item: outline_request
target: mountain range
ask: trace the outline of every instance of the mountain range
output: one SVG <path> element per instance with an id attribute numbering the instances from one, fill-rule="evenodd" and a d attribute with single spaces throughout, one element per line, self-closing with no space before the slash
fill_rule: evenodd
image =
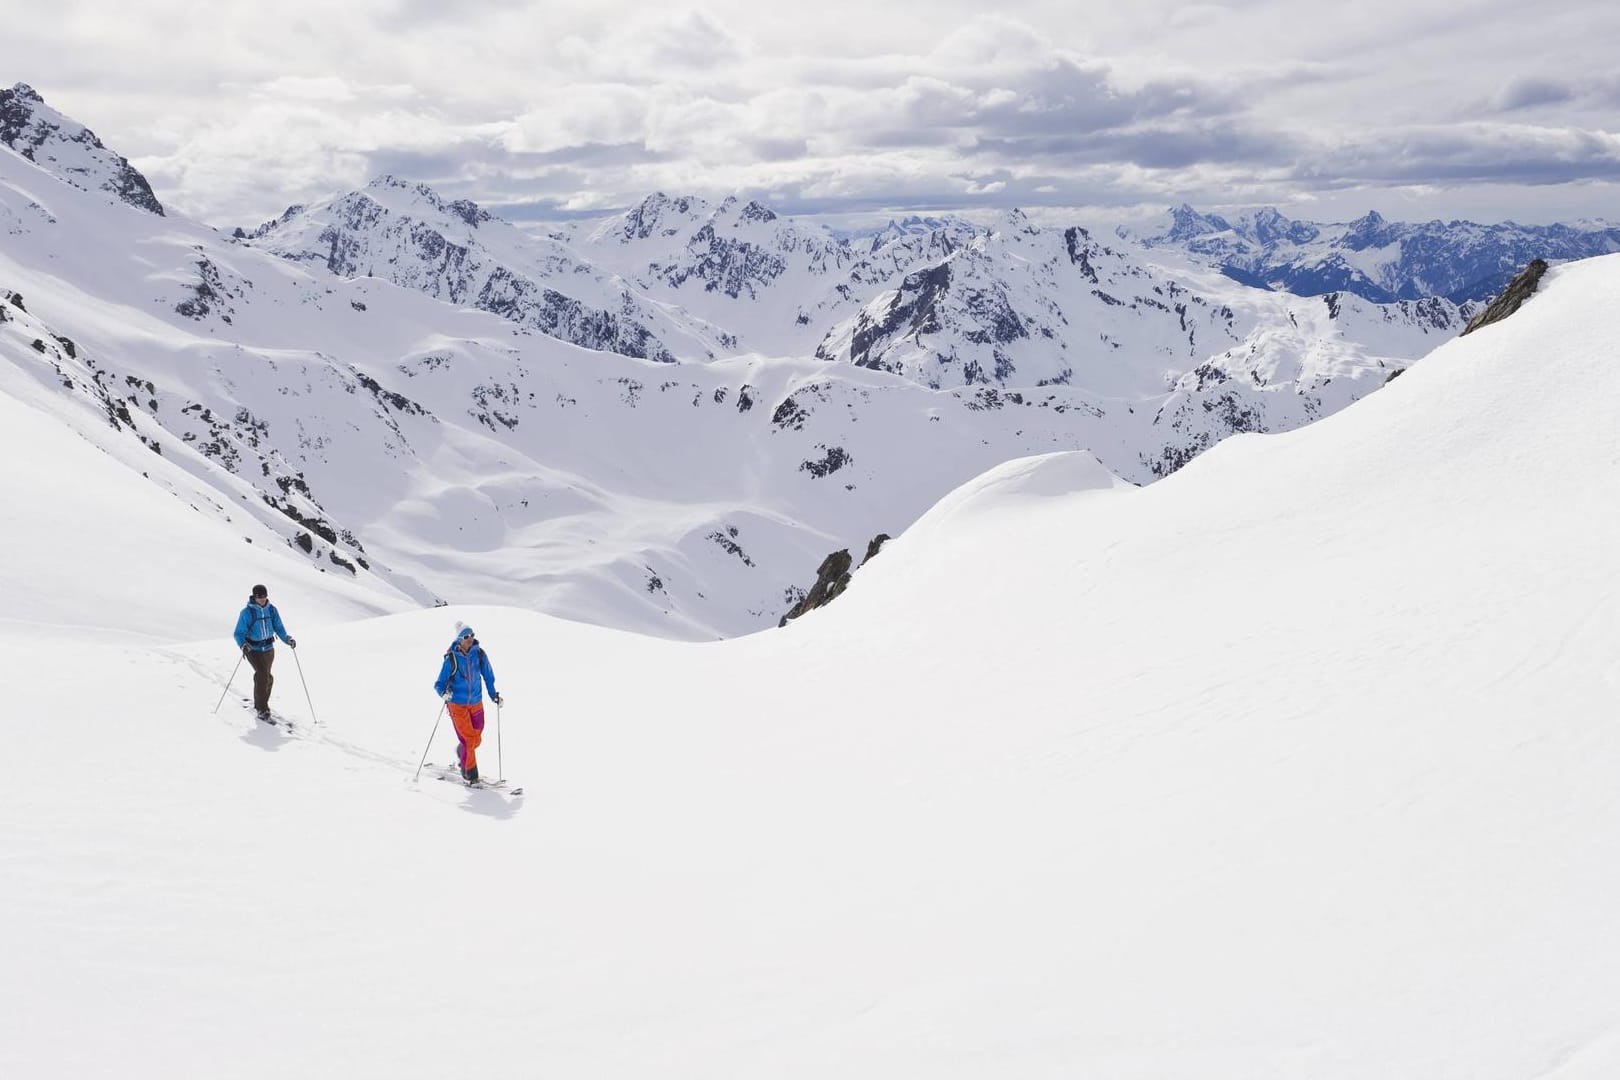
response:
<path id="1" fill-rule="evenodd" d="M 1289 430 L 1334 412 L 1376 389 L 1460 328 L 1477 306 L 1436 296 L 1379 303 L 1345 289 L 1314 297 L 1248 286 L 1165 245 L 1034 223 L 1015 210 L 988 226 L 953 218 L 910 219 L 864 237 L 785 217 L 754 201 L 654 194 L 627 211 L 537 234 L 417 182 L 390 176 L 229 233 L 165 210 L 126 160 L 23 84 L 1 95 L 0 294 L 12 298 L 0 336 L 4 389 L 69 424 L 193 506 L 323 572 L 351 575 L 410 602 L 502 602 L 678 638 L 729 636 L 772 625 L 804 595 L 826 553 L 901 531 L 940 495 L 1001 460 L 1059 449 L 1086 449 L 1128 482 L 1151 483 L 1233 433 Z"/>
<path id="2" fill-rule="evenodd" d="M 1149 248 L 1182 250 L 1245 284 L 1307 296 L 1348 292 L 1378 303 L 1441 297 L 1460 303 L 1487 301 L 1501 291 L 1511 278 L 1533 260 L 1570 261 L 1620 251 L 1620 228 L 1601 221 L 1541 226 L 1506 223 L 1485 225 L 1464 221 L 1413 223 L 1390 222 L 1374 210 L 1349 223 L 1324 224 L 1291 219 L 1270 207 L 1229 217 L 1202 213 L 1183 203 L 1150 227 L 1117 230 L 1122 237 L 1134 238 Z"/>

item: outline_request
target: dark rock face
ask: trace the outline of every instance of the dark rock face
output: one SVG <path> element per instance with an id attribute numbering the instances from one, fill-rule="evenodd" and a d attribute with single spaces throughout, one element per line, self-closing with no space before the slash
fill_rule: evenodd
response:
<path id="1" fill-rule="evenodd" d="M 911 336 L 940 331 L 941 325 L 937 308 L 949 291 L 951 275 L 950 264 L 942 263 L 917 271 L 907 276 L 880 319 L 873 320 L 862 314 L 853 333 L 850 359 L 857 367 L 883 368 L 881 357 L 873 355 L 874 347 L 897 335 Z"/>
<path id="2" fill-rule="evenodd" d="M 851 578 L 852 558 L 848 549 L 841 549 L 828 555 L 818 569 L 817 580 L 805 597 L 780 620 L 779 627 L 785 626 L 790 621 L 797 618 L 806 612 L 825 605 L 842 593 L 848 586 Z"/>
<path id="3" fill-rule="evenodd" d="M 1066 247 L 1072 264 L 1078 267 L 1083 276 L 1094 285 L 1101 283 L 1099 276 L 1093 264 L 1093 256 L 1098 246 L 1093 240 L 1088 230 L 1081 227 L 1069 227 L 1064 234 Z"/>
<path id="4" fill-rule="evenodd" d="M 663 270 L 661 277 L 676 289 L 689 280 L 701 281 L 706 291 L 717 291 L 735 299 L 746 293 L 753 298 L 786 270 L 786 262 L 780 257 L 752 243 L 719 236 L 712 222 L 700 228 L 687 245 L 690 262 Z"/>
<path id="5" fill-rule="evenodd" d="M 965 340 L 980 344 L 1006 344 L 1029 335 L 1008 297 L 1000 290 L 971 290 L 965 296 L 964 308 L 977 324 L 977 328 L 964 332 Z"/>
<path id="6" fill-rule="evenodd" d="M 845 449 L 839 446 L 827 447 L 818 446 L 818 449 L 826 449 L 822 458 L 802 461 L 798 471 L 807 472 L 812 478 L 821 479 L 852 463 L 852 459 Z"/>
<path id="7" fill-rule="evenodd" d="M 1534 260 L 1479 314 L 1469 321 L 1462 335 L 1470 333 L 1477 329 L 1503 320 L 1516 312 L 1533 294 L 1549 267 L 1546 261 L 1538 258 Z"/>
<path id="8" fill-rule="evenodd" d="M 676 358 L 644 325 L 609 311 L 593 308 L 551 289 L 545 288 L 502 268 L 492 273 L 473 303 L 478 308 L 536 328 L 549 335 L 587 348 L 673 364 Z"/>
<path id="9" fill-rule="evenodd" d="M 124 158 L 111 151 L 88 129 L 72 123 L 59 123 L 40 114 L 46 107 L 43 98 L 27 84 L 19 83 L 10 89 L 0 89 L 0 141 L 27 159 L 48 167 L 40 158 L 40 150 L 52 142 L 81 144 L 94 157 L 101 159 L 105 167 L 99 188 L 113 194 L 123 202 L 163 217 L 164 211 L 145 177 Z M 65 182 L 83 188 L 81 179 L 96 180 L 94 176 L 78 177 L 56 173 Z"/>
<path id="10" fill-rule="evenodd" d="M 841 549 L 828 555 L 818 569 L 816 582 L 779 622 L 779 628 L 808 611 L 824 606 L 848 588 L 854 567 L 853 561 L 848 549 Z M 885 533 L 880 533 L 869 542 L 862 565 L 874 556 L 891 537 Z"/>
<path id="11" fill-rule="evenodd" d="M 225 323 L 230 324 L 235 310 L 228 301 L 241 297 L 241 291 L 227 285 L 217 265 L 205 256 L 197 262 L 198 278 L 197 283 L 187 288 L 188 296 L 177 304 L 174 310 L 179 314 L 197 320 L 201 320 L 211 315 L 216 315 Z"/>
<path id="12" fill-rule="evenodd" d="M 880 533 L 870 541 L 865 555 L 861 564 L 863 566 L 874 557 L 891 538 L 889 534 L 885 533 Z"/>
<path id="13" fill-rule="evenodd" d="M 463 235 L 459 244 L 429 220 L 395 213 L 364 192 L 354 192 L 331 204 L 332 221 L 316 236 L 314 244 L 280 252 L 293 261 L 323 263 L 329 272 L 347 278 L 376 276 L 455 304 L 474 307 L 581 347 L 662 362 L 674 362 L 676 357 L 637 316 L 636 307 L 627 293 L 619 311 L 594 307 L 494 261 L 475 239 Z M 496 219 L 467 200 L 445 201 L 429 187 L 383 176 L 370 186 L 409 190 L 426 205 L 476 229 Z M 308 211 L 302 206 L 291 206 L 278 218 L 246 234 L 249 240 L 275 243 L 280 233 Z"/>

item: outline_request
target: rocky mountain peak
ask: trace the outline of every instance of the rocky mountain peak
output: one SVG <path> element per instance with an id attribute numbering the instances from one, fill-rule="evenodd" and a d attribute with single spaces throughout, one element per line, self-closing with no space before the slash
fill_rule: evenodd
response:
<path id="1" fill-rule="evenodd" d="M 493 220 L 493 216 L 469 199 L 447 200 L 435 189 L 424 183 L 386 174 L 375 178 L 367 184 L 366 190 L 377 193 L 400 192 L 425 204 L 433 210 L 454 218 L 474 228 Z"/>
<path id="2" fill-rule="evenodd" d="M 1320 231 L 1318 227 L 1308 222 L 1298 221 L 1288 217 L 1274 207 L 1265 207 L 1255 212 L 1245 223 L 1249 237 L 1263 246 L 1270 247 L 1281 244 L 1307 244 L 1319 237 Z"/>
<path id="3" fill-rule="evenodd" d="M 305 212 L 307 208 L 305 204 L 292 204 L 277 218 L 266 221 L 250 231 L 243 231 L 239 229 L 233 234 L 239 239 L 261 239 Z"/>
<path id="4" fill-rule="evenodd" d="M 623 220 L 622 239 L 626 241 L 647 239 L 656 236 L 675 236 L 690 224 L 693 216 L 702 212 L 706 207 L 703 201 L 693 196 L 670 197 L 662 192 L 655 192 L 625 214 Z"/>
<path id="5" fill-rule="evenodd" d="M 1391 226 L 1376 210 L 1370 210 L 1367 214 L 1350 223 L 1344 236 L 1341 241 L 1342 245 L 1353 250 L 1384 246 L 1399 238 L 1400 226 Z"/>
<path id="6" fill-rule="evenodd" d="M 1154 240 L 1176 243 L 1182 243 L 1200 236 L 1225 231 L 1230 227 L 1227 222 L 1217 217 L 1200 214 L 1190 204 L 1182 203 L 1170 211 L 1171 219 L 1170 228 Z"/>
<path id="7" fill-rule="evenodd" d="M 164 211 L 147 180 L 123 157 L 108 149 L 89 129 L 49 107 L 39 93 L 26 83 L 18 83 L 9 89 L 0 90 L 0 142 L 67 184 L 81 189 L 105 191 L 131 206 L 162 216 Z"/>
<path id="8" fill-rule="evenodd" d="M 739 220 L 751 222 L 769 222 L 777 219 L 777 215 L 771 210 L 756 201 L 750 200 L 739 213 Z"/>

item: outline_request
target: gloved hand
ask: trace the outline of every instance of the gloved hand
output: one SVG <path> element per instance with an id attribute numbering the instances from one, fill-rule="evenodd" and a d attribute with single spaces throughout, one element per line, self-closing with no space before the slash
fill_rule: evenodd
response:
<path id="1" fill-rule="evenodd" d="M 503 697 L 498 693 L 493 696 L 493 701 L 497 706 L 501 706 L 503 703 Z"/>
<path id="2" fill-rule="evenodd" d="M 297 649 L 296 640 L 290 637 L 287 640 L 288 647 L 292 649 Z"/>
<path id="3" fill-rule="evenodd" d="M 450 703 L 453 694 L 447 689 L 445 692 L 441 694 L 441 699 L 446 703 Z"/>
<path id="4" fill-rule="evenodd" d="M 249 657 L 251 651 L 248 645 L 244 644 L 241 650 L 244 658 Z"/>

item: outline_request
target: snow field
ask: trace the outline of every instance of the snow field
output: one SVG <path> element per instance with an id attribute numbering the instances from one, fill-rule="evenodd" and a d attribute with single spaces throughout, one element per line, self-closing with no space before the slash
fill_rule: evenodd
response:
<path id="1" fill-rule="evenodd" d="M 33 751 L 1 791 L 0 1073 L 22 1076 L 440 1076 L 482 1061 L 518 1075 L 720 1076 L 1600 1078 L 1620 1067 L 1617 884 L 1620 667 L 1615 336 L 1615 258 L 1557 269 L 1534 302 L 1508 322 L 1439 349 L 1386 391 L 1303 431 L 1230 440 L 1161 484 L 1130 490 L 1078 453 L 1009 462 L 949 497 L 861 571 L 848 595 L 782 632 L 702 645 L 658 641 L 504 608 L 445 608 L 356 621 L 290 569 L 270 576 L 323 724 L 287 736 L 254 726 L 234 702 L 208 713 L 235 658 L 225 637 L 251 577 L 244 544 L 191 535 L 195 562 L 230 567 L 230 588 L 179 575 L 136 606 L 97 609 L 94 584 L 58 572 L 52 626 L 15 613 L 1 626 L 14 741 Z M 529 790 L 521 802 L 411 776 L 432 722 L 431 681 L 458 617 L 479 631 L 499 674 L 504 771 Z M 195 618 L 195 631 L 155 645 L 63 629 L 72 598 L 120 632 Z M 87 471 L 85 483 L 39 496 L 34 530 L 121 486 Z M 119 542 L 135 560 L 175 544 L 178 525 L 131 514 Z M 307 713 L 292 653 L 279 650 L 275 704 L 297 721 Z"/>

